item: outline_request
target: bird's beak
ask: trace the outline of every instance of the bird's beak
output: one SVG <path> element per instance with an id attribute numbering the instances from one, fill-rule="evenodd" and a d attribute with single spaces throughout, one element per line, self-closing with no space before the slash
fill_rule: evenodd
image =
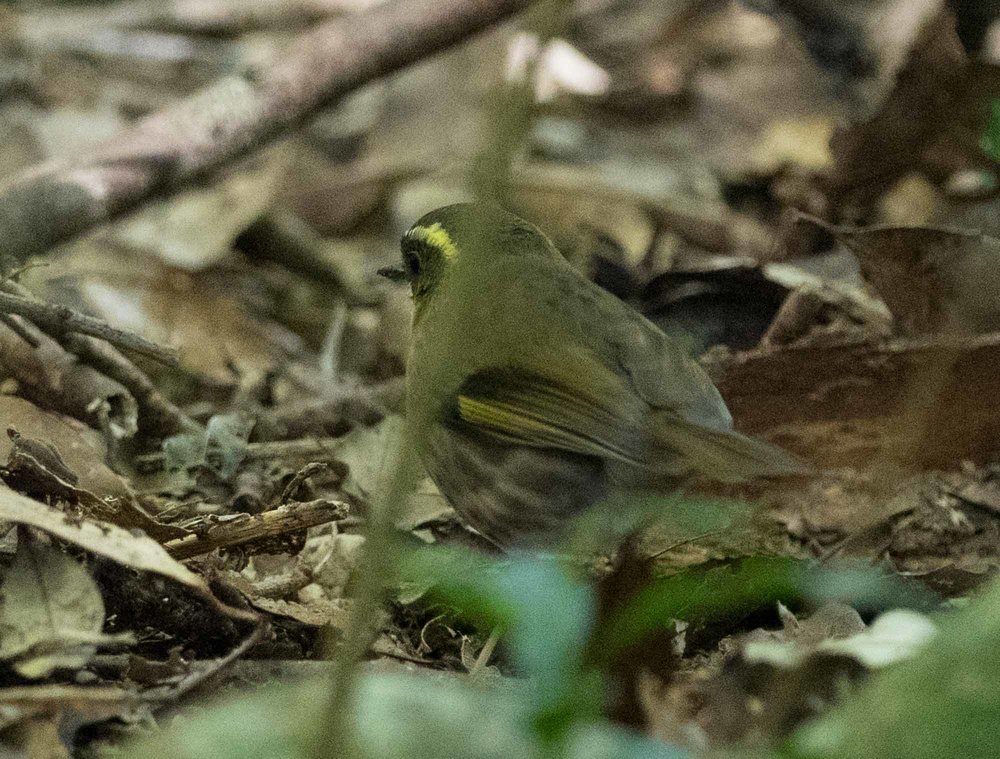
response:
<path id="1" fill-rule="evenodd" d="M 386 278 L 393 282 L 398 283 L 407 281 L 408 277 L 406 272 L 402 267 L 381 267 L 377 272 L 378 275 Z"/>

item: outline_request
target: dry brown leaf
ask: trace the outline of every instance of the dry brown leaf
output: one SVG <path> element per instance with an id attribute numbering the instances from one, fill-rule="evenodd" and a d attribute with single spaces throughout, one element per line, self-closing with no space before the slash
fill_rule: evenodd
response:
<path id="1" fill-rule="evenodd" d="M 168 199 L 152 203 L 112 227 L 108 232 L 110 243 L 153 254 L 168 264 L 190 271 L 203 269 L 216 263 L 228 254 L 236 237 L 273 202 L 287 162 L 288 151 L 279 146 L 245 160 L 208 186 L 189 189 Z"/>
<path id="2" fill-rule="evenodd" d="M 970 70 L 968 58 L 956 33 L 954 15 L 938 0 L 922 1 L 919 11 L 899 16 L 901 20 L 920 21 L 919 31 L 915 34 L 908 55 L 903 62 L 887 60 L 890 82 L 893 71 L 897 71 L 895 87 L 876 112 L 867 119 L 835 134 L 830 145 L 835 164 L 831 193 L 838 198 L 849 197 L 852 203 L 861 205 L 877 197 L 897 179 L 911 169 L 920 166 L 926 150 L 957 117 L 956 109 L 963 100 Z M 886 33 L 898 35 L 900 29 L 898 24 L 896 29 L 888 28 Z"/>
<path id="3" fill-rule="evenodd" d="M 78 725 L 102 721 L 134 712 L 139 705 L 139 698 L 134 692 L 112 687 L 82 687 L 62 685 L 43 685 L 27 687 L 5 688 L 3 692 L 4 709 L 0 713 L 0 731 L 35 716 L 44 717 L 53 714 L 62 713 Z"/>
<path id="4" fill-rule="evenodd" d="M 68 257 L 61 260 L 58 271 L 30 272 L 27 278 L 46 288 L 55 300 L 67 300 L 66 290 L 71 289 L 90 309 L 116 327 L 136 332 L 158 343 L 178 347 L 183 367 L 218 382 L 228 383 L 234 380 L 230 363 L 246 373 L 270 370 L 281 355 L 286 333 L 253 318 L 238 291 L 236 275 L 209 270 L 194 274 L 170 266 L 141 251 L 117 250 L 89 238 L 73 246 Z"/>
<path id="5" fill-rule="evenodd" d="M 313 599 L 305 603 L 299 602 L 265 598 L 257 596 L 249 599 L 254 607 L 271 614 L 278 616 L 288 617 L 310 627 L 322 627 L 328 625 L 340 630 L 345 630 L 349 623 L 350 613 L 350 606 L 343 602 L 337 602 L 324 599 Z"/>
<path id="6" fill-rule="evenodd" d="M 859 258 L 863 275 L 883 299 L 904 332 L 911 334 L 946 332 L 973 334 L 992 332 L 1000 329 L 1000 239 L 977 232 L 928 226 L 851 228 L 831 225 L 814 220 L 832 234 Z"/>
<path id="7" fill-rule="evenodd" d="M 152 572 L 174 580 L 211 597 L 210 592 L 203 579 L 170 557 L 160 544 L 143 535 L 138 535 L 115 526 L 87 519 L 74 518 L 56 509 L 17 493 L 0 483 L 0 521 L 30 526 L 88 551 L 137 570 Z"/>
<path id="8" fill-rule="evenodd" d="M 79 478 L 79 486 L 85 488 L 100 497 L 121 496 L 129 492 L 126 483 L 104 463 L 105 451 L 103 442 L 99 434 L 77 421 L 39 408 L 24 399 L 12 396 L 0 396 L 0 417 L 3 427 L 0 431 L 0 462 L 6 461 L 12 449 L 12 443 L 5 432 L 10 426 L 26 436 L 58 444 L 59 453 L 67 465 Z"/>
<path id="9" fill-rule="evenodd" d="M 12 662 L 15 669 L 21 676 L 31 679 L 46 677 L 57 669 L 75 669 L 85 665 L 101 643 L 117 641 L 119 637 L 102 635 L 105 613 L 103 599 L 97 586 L 84 567 L 61 551 L 43 542 L 26 539 L 19 541 L 13 564 L 3 573 L 0 597 L 0 660 Z"/>
<path id="10" fill-rule="evenodd" d="M 992 334 L 967 339 L 933 338 L 871 342 L 806 343 L 775 351 L 749 351 L 727 357 L 719 356 L 708 365 L 740 431 L 768 438 L 814 463 L 829 466 L 867 466 L 886 457 L 937 464 L 987 457 L 1000 446 L 1000 420 L 994 412 L 994 399 L 1000 395 L 1000 335 Z M 914 392 L 932 378 L 933 397 L 915 397 Z"/>

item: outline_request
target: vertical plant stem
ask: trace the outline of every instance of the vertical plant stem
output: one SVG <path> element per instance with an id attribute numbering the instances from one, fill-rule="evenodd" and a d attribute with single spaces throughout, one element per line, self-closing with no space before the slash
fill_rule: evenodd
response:
<path id="1" fill-rule="evenodd" d="M 337 663 L 326 708 L 319 712 L 323 724 L 317 725 L 310 753 L 316 759 L 361 757 L 355 724 L 358 664 L 368 649 L 375 631 L 384 590 L 396 573 L 400 554 L 396 524 L 407 497 L 415 482 L 418 470 L 413 453 L 412 438 L 407 424 L 405 433 L 400 436 L 397 449 L 387 452 L 386 460 L 391 468 L 391 474 L 383 492 L 376 495 L 369 516 L 366 540 L 356 574 L 356 593 L 349 626 L 336 657 Z"/>
<path id="2" fill-rule="evenodd" d="M 512 163 L 530 133 L 535 114 L 535 77 L 547 44 L 562 31 L 571 4 L 570 0 L 548 0 L 529 10 L 525 26 L 537 39 L 539 52 L 528 62 L 522 81 L 505 82 L 498 87 L 491 110 L 490 123 L 496 125 L 487 133 L 483 148 L 473 162 L 469 178 L 472 190 L 479 199 L 508 208 L 511 202 Z"/>

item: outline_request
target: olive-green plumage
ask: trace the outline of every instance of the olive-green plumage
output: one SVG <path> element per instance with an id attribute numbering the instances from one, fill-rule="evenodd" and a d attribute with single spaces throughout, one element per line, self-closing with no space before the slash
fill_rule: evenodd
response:
<path id="1" fill-rule="evenodd" d="M 733 432 L 728 409 L 705 373 L 664 333 L 632 309 L 579 274 L 536 227 L 496 207 L 460 203 L 425 214 L 402 238 L 403 269 L 384 271 L 391 278 L 409 280 L 415 303 L 413 342 L 407 368 L 407 419 L 416 431 L 419 457 L 446 498 L 472 526 L 501 547 L 539 546 L 554 542 L 574 515 L 611 493 L 671 490 L 685 474 L 698 473 L 724 481 L 801 470 L 799 462 L 778 449 Z"/>

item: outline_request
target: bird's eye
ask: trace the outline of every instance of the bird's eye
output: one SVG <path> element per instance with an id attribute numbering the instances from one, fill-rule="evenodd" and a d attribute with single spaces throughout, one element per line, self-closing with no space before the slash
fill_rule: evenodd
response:
<path id="1" fill-rule="evenodd" d="M 404 264 L 411 279 L 415 279 L 420 275 L 421 269 L 421 263 L 417 253 L 408 250 L 404 255 Z"/>

